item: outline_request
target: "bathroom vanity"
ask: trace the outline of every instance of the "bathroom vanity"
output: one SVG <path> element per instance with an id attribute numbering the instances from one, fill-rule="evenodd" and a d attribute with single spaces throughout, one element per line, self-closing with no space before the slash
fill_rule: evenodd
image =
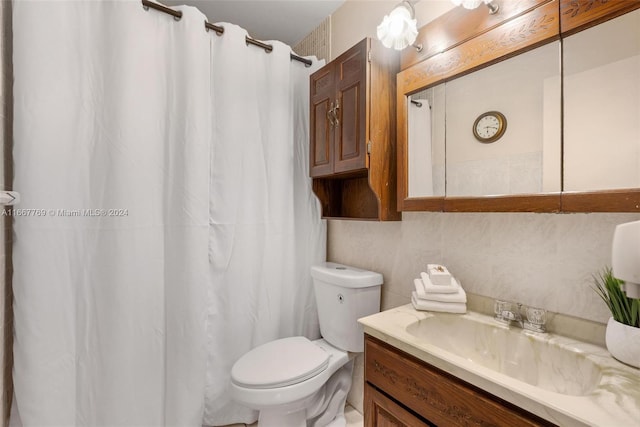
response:
<path id="1" fill-rule="evenodd" d="M 386 425 L 385 422 L 409 426 L 430 425 L 429 422 L 439 425 L 463 424 L 468 425 L 540 426 L 553 424 L 541 419 L 462 381 L 455 377 L 437 368 L 368 335 L 365 341 L 366 354 L 365 359 L 366 382 L 365 389 L 365 411 L 368 415 L 367 426 L 375 426 Z"/>
<path id="2" fill-rule="evenodd" d="M 365 388 L 364 411 L 366 427 L 393 425 L 408 426 L 453 425 L 506 426 L 544 426 L 551 425 L 574 426 L 634 426 L 640 418 L 640 371 L 614 360 L 604 348 L 552 334 L 536 334 L 499 324 L 491 317 L 472 312 L 462 315 L 420 312 L 407 305 L 360 319 L 365 331 Z"/>

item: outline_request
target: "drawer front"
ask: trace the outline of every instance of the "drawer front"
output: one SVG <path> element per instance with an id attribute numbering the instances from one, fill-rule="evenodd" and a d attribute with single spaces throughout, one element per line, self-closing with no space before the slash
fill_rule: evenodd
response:
<path id="1" fill-rule="evenodd" d="M 375 388 L 365 383 L 364 394 L 365 427 L 429 427 L 431 426 L 380 392 Z"/>
<path id="2" fill-rule="evenodd" d="M 490 394 L 474 388 L 458 379 L 385 344 L 367 337 L 365 345 L 365 381 L 373 385 L 427 420 L 441 426 L 543 426 L 554 425 L 515 407 L 507 406 Z"/>

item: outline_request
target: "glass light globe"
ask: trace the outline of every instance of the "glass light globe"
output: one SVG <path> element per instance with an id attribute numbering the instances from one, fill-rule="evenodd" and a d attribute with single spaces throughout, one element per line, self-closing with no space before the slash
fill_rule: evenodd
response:
<path id="1" fill-rule="evenodd" d="M 389 15 L 385 15 L 382 22 L 377 28 L 377 36 L 386 48 L 393 48 L 397 50 L 401 50 L 414 43 L 417 37 L 417 22 L 413 15 L 413 11 L 411 6 L 404 2 L 394 8 Z"/>

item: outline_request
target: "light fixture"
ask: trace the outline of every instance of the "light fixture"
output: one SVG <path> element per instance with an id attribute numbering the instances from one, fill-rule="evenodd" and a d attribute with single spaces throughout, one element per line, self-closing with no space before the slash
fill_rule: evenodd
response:
<path id="1" fill-rule="evenodd" d="M 640 298 L 640 221 L 636 221 L 618 225 L 615 230 L 613 239 L 612 252 L 612 268 L 614 277 L 625 282 L 624 289 L 628 298 Z"/>
<path id="2" fill-rule="evenodd" d="M 489 8 L 489 14 L 496 14 L 499 10 L 499 5 L 494 3 L 493 4 L 493 0 L 450 0 L 457 6 L 461 6 L 467 9 L 475 9 L 483 3 Z"/>
<path id="3" fill-rule="evenodd" d="M 410 2 L 405 0 L 396 6 L 389 14 L 384 16 L 382 23 L 377 28 L 377 37 L 382 42 L 385 47 L 401 50 L 411 45 L 415 47 L 418 51 L 422 51 L 422 45 L 414 45 L 416 39 L 418 34 L 414 8 Z"/>

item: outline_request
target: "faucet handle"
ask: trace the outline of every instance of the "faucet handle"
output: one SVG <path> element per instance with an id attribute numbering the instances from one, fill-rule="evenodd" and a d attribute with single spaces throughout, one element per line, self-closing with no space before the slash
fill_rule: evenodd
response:
<path id="1" fill-rule="evenodd" d="M 494 309 L 495 319 L 501 321 L 505 321 L 503 313 L 506 311 L 510 311 L 511 309 L 511 303 L 506 301 L 500 300 L 495 300 L 494 305 Z"/>
<path id="2" fill-rule="evenodd" d="M 544 309 L 533 307 L 526 307 L 527 322 L 525 324 L 525 328 L 537 332 L 545 332 L 546 318 L 546 310 Z"/>

